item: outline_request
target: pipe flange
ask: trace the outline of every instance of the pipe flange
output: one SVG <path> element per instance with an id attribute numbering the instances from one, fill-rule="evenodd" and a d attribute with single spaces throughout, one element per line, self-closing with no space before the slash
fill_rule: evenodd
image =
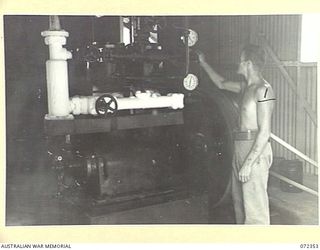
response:
<path id="1" fill-rule="evenodd" d="M 41 31 L 41 35 L 44 37 L 50 36 L 54 36 L 69 37 L 69 33 L 67 31 L 63 30 L 53 31 L 47 30 L 42 32 Z"/>

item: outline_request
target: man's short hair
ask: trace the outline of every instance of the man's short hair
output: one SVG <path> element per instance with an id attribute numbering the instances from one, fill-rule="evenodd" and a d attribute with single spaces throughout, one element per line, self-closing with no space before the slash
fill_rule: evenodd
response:
<path id="1" fill-rule="evenodd" d="M 249 44 L 245 46 L 242 51 L 244 54 L 245 61 L 246 60 L 250 60 L 257 69 L 257 70 L 261 71 L 265 65 L 266 61 L 266 53 L 264 49 L 260 46 L 252 44 Z"/>

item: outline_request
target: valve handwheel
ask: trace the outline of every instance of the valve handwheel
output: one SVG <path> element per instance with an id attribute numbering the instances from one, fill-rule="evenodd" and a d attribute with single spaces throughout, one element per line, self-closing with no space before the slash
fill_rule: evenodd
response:
<path id="1" fill-rule="evenodd" d="M 96 111 L 99 116 L 104 116 L 104 117 L 115 114 L 118 108 L 117 100 L 116 99 L 113 95 L 109 94 L 103 94 L 105 95 L 101 95 L 96 101 L 95 106 Z"/>

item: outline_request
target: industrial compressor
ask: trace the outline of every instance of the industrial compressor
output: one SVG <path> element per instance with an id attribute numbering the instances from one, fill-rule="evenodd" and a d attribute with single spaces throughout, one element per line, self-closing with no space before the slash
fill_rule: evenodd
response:
<path id="1" fill-rule="evenodd" d="M 197 33 L 189 28 L 183 17 L 173 21 L 168 17 L 158 17 L 140 16 L 120 17 L 123 24 L 130 32 L 130 43 L 92 42 L 68 51 L 63 46 L 67 44 L 69 33 L 61 28 L 59 16 L 50 16 L 49 29 L 41 33 L 49 47 L 49 59 L 46 63 L 47 77 L 48 112 L 44 120 L 45 131 L 48 138 L 48 152 L 51 164 L 57 176 L 57 195 L 62 196 L 81 206 L 89 204 L 106 212 L 124 210 L 173 200 L 193 195 L 208 194 L 211 206 L 214 207 L 222 203 L 226 196 L 231 173 L 232 145 L 232 132 L 236 123 L 238 109 L 236 99 L 231 93 L 218 90 L 202 75 L 197 56 L 193 49 L 198 39 Z M 84 96 L 77 93 L 70 94 L 70 85 L 74 86 L 78 82 L 85 82 L 87 88 Z M 71 74 L 73 83 L 69 80 Z"/>

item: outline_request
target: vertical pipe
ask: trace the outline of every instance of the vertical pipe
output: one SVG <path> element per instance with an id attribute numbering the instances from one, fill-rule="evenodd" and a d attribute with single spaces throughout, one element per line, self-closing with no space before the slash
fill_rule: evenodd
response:
<path id="1" fill-rule="evenodd" d="M 123 18 L 121 15 L 119 18 L 119 34 L 120 34 L 119 36 L 120 40 L 119 38 L 120 43 L 123 43 L 124 42 L 123 35 L 124 29 Z"/>
<path id="2" fill-rule="evenodd" d="M 91 17 L 91 43 L 94 43 L 95 41 L 95 22 L 94 17 Z"/>
<path id="3" fill-rule="evenodd" d="M 69 97 L 68 82 L 68 72 L 67 61 L 63 60 L 48 60 L 46 63 L 47 78 L 47 82 L 49 111 L 49 116 L 54 117 L 61 117 L 68 116 L 70 111 Z"/>
<path id="4" fill-rule="evenodd" d="M 45 44 L 49 46 L 49 59 L 46 63 L 47 84 L 48 104 L 48 114 L 46 115 L 46 119 L 72 119 L 73 117 L 70 113 L 69 91 L 68 80 L 68 70 L 67 59 L 72 59 L 72 54 L 63 47 L 66 43 L 66 39 L 69 35 L 69 33 L 63 30 L 55 30 L 61 27 L 60 26 L 59 18 L 57 16 L 49 17 L 49 23 L 50 29 L 46 31 L 41 32 L 41 34 L 45 39 Z"/>
<path id="5" fill-rule="evenodd" d="M 133 24 L 134 18 L 132 15 L 130 18 L 130 44 L 132 44 L 134 40 L 133 39 L 134 34 L 133 31 Z"/>
<path id="6" fill-rule="evenodd" d="M 49 30 L 54 31 L 54 30 L 57 31 L 61 30 L 61 27 L 59 17 L 55 15 L 51 16 L 49 16 Z"/>

